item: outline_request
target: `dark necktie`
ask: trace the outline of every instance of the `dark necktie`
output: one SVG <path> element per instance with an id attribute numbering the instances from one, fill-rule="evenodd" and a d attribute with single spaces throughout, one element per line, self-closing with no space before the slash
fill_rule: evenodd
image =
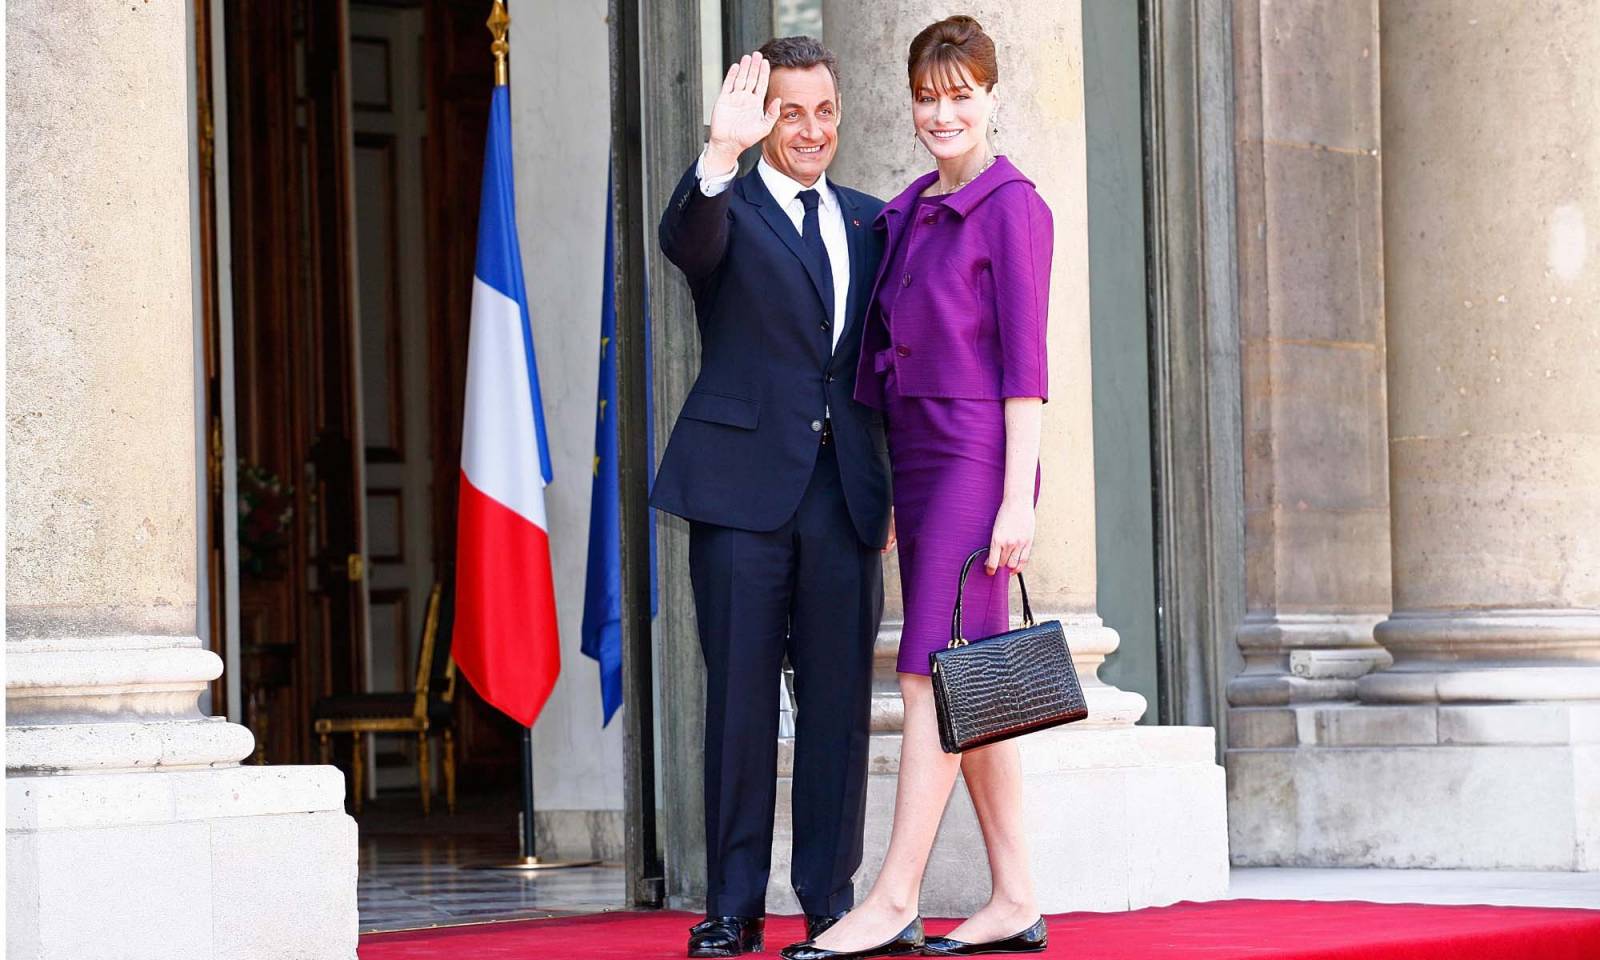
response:
<path id="1" fill-rule="evenodd" d="M 830 341 L 834 307 L 833 278 L 828 254 L 820 232 L 819 208 L 820 194 L 815 188 L 801 191 L 797 195 L 804 205 L 802 236 L 803 245 L 812 259 L 820 279 L 827 320 L 824 328 L 830 330 Z"/>

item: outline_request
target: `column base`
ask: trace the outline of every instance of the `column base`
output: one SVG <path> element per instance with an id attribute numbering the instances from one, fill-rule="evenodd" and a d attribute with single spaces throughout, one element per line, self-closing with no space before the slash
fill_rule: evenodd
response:
<path id="1" fill-rule="evenodd" d="M 13 960 L 75 960 L 104 955 L 113 943 L 118 958 L 161 960 L 178 957 L 212 960 L 350 960 L 356 953 L 356 824 L 343 810 L 343 776 L 333 767 L 242 767 L 229 769 L 64 776 L 14 776 L 7 779 L 7 956 Z"/>
<path id="2" fill-rule="evenodd" d="M 1600 702 L 1547 702 L 1543 703 L 1371 705 L 1349 703 L 1230 710 L 1230 748 L 1227 752 L 1229 841 L 1235 865 L 1262 866 L 1600 870 Z"/>
<path id="3" fill-rule="evenodd" d="M 1532 610 L 1499 608 L 1464 611 L 1397 611 L 1375 629 L 1376 638 L 1395 655 L 1395 666 L 1360 678 L 1357 692 L 1362 701 L 1388 703 L 1487 701 L 1495 702 L 1600 700 L 1600 610 L 1574 608 Z"/>
<path id="4" fill-rule="evenodd" d="M 1223 895 L 1228 887 L 1228 859 L 1223 769 L 1214 762 L 1214 731 L 1200 727 L 1082 727 L 1048 730 L 1019 740 L 1025 783 L 1024 814 L 1039 905 L 1046 914 L 1080 910 L 1117 911 Z M 988 900 L 989 884 L 986 852 L 969 795 L 959 779 L 934 845 L 923 886 L 920 907 L 925 916 L 957 917 L 971 914 Z M 901 737 L 897 734 L 873 735 L 866 802 L 865 857 L 855 882 L 858 900 L 868 892 L 887 850 L 895 800 Z M 789 883 L 792 837 L 790 798 L 793 741 L 780 741 L 780 776 L 767 909 L 774 914 L 801 912 Z"/>
<path id="5" fill-rule="evenodd" d="M 1320 701 L 1354 700 L 1359 677 L 1391 665 L 1391 656 L 1373 640 L 1373 630 L 1381 617 L 1361 614 L 1284 614 L 1265 612 L 1249 614 L 1236 631 L 1236 639 L 1245 659 L 1245 669 L 1227 685 L 1228 702 L 1235 707 L 1277 706 Z"/>

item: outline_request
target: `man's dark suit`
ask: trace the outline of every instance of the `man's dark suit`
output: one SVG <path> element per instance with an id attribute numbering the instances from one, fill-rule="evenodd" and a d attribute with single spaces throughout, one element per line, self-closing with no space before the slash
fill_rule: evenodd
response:
<path id="1" fill-rule="evenodd" d="M 881 556 L 889 522 L 889 474 L 881 418 L 852 399 L 865 304 L 882 251 L 871 225 L 883 202 L 830 182 L 848 235 L 850 277 L 845 326 L 834 350 L 831 303 L 818 264 L 755 170 L 707 198 L 692 167 L 675 190 L 660 224 L 659 239 L 666 257 L 683 271 L 693 292 L 702 347 L 701 370 L 681 410 L 653 487 L 651 505 L 691 521 L 690 561 L 708 688 L 705 748 L 708 916 L 758 916 L 764 913 L 775 799 L 779 672 L 785 655 L 796 671 L 797 733 L 793 795 L 795 843 L 791 881 L 807 914 L 832 914 L 853 905 L 852 877 L 861 860 L 873 647 L 882 611 Z"/>

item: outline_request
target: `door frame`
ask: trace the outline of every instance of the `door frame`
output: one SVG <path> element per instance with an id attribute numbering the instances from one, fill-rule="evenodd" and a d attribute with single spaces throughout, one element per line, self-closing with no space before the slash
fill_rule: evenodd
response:
<path id="1" fill-rule="evenodd" d="M 1146 250 L 1157 572 L 1159 723 L 1214 726 L 1219 753 L 1226 741 L 1226 682 L 1241 666 L 1233 634 L 1244 613 L 1243 452 L 1234 185 L 1232 16 L 1229 0 L 1140 0 L 1146 193 Z"/>

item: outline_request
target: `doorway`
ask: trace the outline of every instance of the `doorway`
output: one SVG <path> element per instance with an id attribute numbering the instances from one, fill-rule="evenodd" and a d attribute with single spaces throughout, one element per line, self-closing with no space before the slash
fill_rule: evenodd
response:
<path id="1" fill-rule="evenodd" d="M 221 44 L 226 165 L 226 234 L 215 239 L 227 257 L 201 257 L 201 268 L 231 293 L 231 310 L 206 310 L 208 342 L 229 346 L 232 416 L 208 407 L 208 435 L 232 434 L 239 508 L 238 562 L 225 576 L 211 576 L 213 611 L 237 603 L 238 629 L 217 625 L 218 646 L 240 678 L 236 716 L 256 734 L 258 763 L 314 763 L 320 754 L 310 718 L 320 699 L 348 693 L 410 692 L 415 686 L 426 602 L 435 582 L 450 587 L 463 384 L 482 141 L 492 69 L 483 52 L 483 4 L 464 0 L 402 0 L 366 3 L 281 0 L 247 5 L 206 4 L 213 18 L 197 17 L 197 45 Z M 505 823 L 514 822 L 518 729 L 462 685 L 453 712 L 462 788 L 507 797 Z M 408 737 L 369 738 L 365 800 L 417 805 L 416 744 Z M 351 771 L 350 737 L 336 739 L 335 763 Z M 218 259 L 232 263 L 226 278 L 216 276 Z"/>

